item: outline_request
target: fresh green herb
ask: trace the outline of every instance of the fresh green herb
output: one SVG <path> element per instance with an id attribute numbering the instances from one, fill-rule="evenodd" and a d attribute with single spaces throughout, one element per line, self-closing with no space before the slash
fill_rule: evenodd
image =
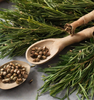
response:
<path id="1" fill-rule="evenodd" d="M 58 93 L 59 93 L 65 89 L 67 89 L 67 92 L 64 94 L 66 95 L 59 100 L 65 100 L 63 99 L 67 97 L 68 99 L 69 100 L 69 95 L 74 92 L 71 92 L 77 90 L 77 97 L 80 98 L 78 95 L 79 94 L 81 94 L 83 99 L 84 100 L 86 98 L 88 100 L 92 99 L 94 95 L 94 67 L 93 69 L 94 63 L 94 43 L 89 42 L 85 42 L 87 43 L 84 43 L 79 46 L 75 47 L 75 49 L 70 52 L 70 50 L 66 55 L 62 55 L 61 58 L 62 59 L 58 62 L 57 66 L 53 67 L 46 68 L 42 71 L 44 72 L 49 75 L 45 77 L 43 77 L 44 84 L 39 90 L 41 95 L 42 94 L 48 91 L 49 91 L 51 96 L 56 97 Z"/>
<path id="2" fill-rule="evenodd" d="M 7 56 L 12 57 L 22 55 L 24 54 L 26 50 L 29 46 L 37 41 L 48 38 L 56 38 L 63 37 L 67 35 L 63 28 L 63 26 L 67 23 L 73 22 L 75 20 L 94 9 L 94 2 L 90 0 L 79 0 L 81 1 L 73 0 L 33 0 L 11 0 L 14 4 L 15 2 L 15 9 L 13 10 L 7 10 L 1 11 L 0 9 L 0 51 L 1 53 L 0 58 L 3 58 Z M 87 25 L 79 28 L 76 30 L 78 31 L 88 26 L 92 26 L 93 24 L 93 22 L 91 22 Z"/>

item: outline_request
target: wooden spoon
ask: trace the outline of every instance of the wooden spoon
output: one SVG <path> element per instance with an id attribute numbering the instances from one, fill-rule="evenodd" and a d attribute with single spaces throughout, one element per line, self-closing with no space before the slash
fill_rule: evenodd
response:
<path id="1" fill-rule="evenodd" d="M 91 38 L 93 36 L 94 28 L 94 27 L 86 29 L 82 31 L 81 31 L 78 33 L 72 36 L 70 35 L 66 37 L 62 38 L 54 39 L 47 39 L 39 41 L 33 44 L 27 49 L 26 54 L 26 59 L 31 63 L 37 65 L 35 64 L 39 65 L 37 64 L 42 64 L 46 62 L 52 58 L 59 52 L 67 46 L 74 43 L 79 42 L 87 38 Z M 49 50 L 51 55 L 47 57 L 48 58 L 44 60 L 40 60 L 40 62 L 33 62 L 33 58 L 31 57 L 30 56 L 31 48 L 36 47 L 43 47 L 46 46 Z"/>
<path id="2" fill-rule="evenodd" d="M 13 88 L 19 86 L 20 84 L 15 83 L 17 82 L 11 83 L 2 83 L 1 78 L 0 80 L 0 89 L 4 89 L 4 90 Z M 28 65 L 26 62 L 14 60 L 15 61 L 12 61 L 8 62 L 1 66 L 2 67 L 7 64 L 11 62 L 14 63 L 18 63 L 25 67 L 27 71 L 28 76 L 29 75 L 30 69 L 29 63 Z M 25 78 L 21 84 L 26 80 Z"/>

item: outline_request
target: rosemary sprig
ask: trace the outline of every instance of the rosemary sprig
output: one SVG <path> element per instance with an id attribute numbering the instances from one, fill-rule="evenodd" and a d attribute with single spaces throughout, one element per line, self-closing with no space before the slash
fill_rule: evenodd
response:
<path id="1" fill-rule="evenodd" d="M 28 47 L 29 46 L 37 41 L 48 38 L 57 38 L 66 36 L 65 32 L 63 28 L 63 27 L 65 24 L 75 20 L 94 9 L 94 2 L 90 0 L 79 0 L 81 1 L 73 0 L 74 1 L 66 0 L 26 0 L 11 0 L 15 5 L 16 9 L 12 10 L 7 10 L 1 11 L 0 9 L 0 50 L 1 54 L 0 58 L 4 58 L 6 56 L 12 57 L 14 56 L 23 55 Z M 81 30 L 83 28 L 94 25 L 93 24 L 93 22 L 90 22 L 88 25 L 84 26 L 78 28 L 77 31 Z"/>
<path id="2" fill-rule="evenodd" d="M 69 100 L 69 94 L 70 96 L 71 92 L 76 90 L 77 92 L 77 97 L 80 98 L 82 100 L 80 97 L 78 97 L 78 94 L 81 94 L 83 99 L 91 100 L 89 99 L 92 98 L 93 98 L 94 94 L 93 92 L 94 88 L 93 82 L 94 74 L 94 68 L 93 70 L 94 62 L 94 44 L 90 42 L 86 42 L 86 43 L 81 44 L 81 46 L 74 47 L 76 48 L 71 52 L 69 51 L 66 55 L 62 55 L 61 58 L 61 59 L 57 65 L 58 66 L 46 68 L 42 71 L 49 75 L 45 77 L 43 77 L 44 85 L 38 90 L 40 90 L 40 94 L 42 94 L 48 91 L 49 91 L 51 96 L 56 97 L 58 93 L 59 93 L 65 89 L 67 89 L 67 95 L 65 92 L 65 96 L 60 99 L 60 100 L 64 100 L 64 99 L 66 96 Z"/>

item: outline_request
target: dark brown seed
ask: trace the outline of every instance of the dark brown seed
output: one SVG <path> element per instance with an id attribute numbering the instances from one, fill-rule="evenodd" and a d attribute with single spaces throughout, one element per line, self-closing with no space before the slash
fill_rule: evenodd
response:
<path id="1" fill-rule="evenodd" d="M 33 54 L 36 56 L 38 56 L 38 53 L 36 52 Z"/>
<path id="2" fill-rule="evenodd" d="M 17 84 L 21 84 L 20 83 L 17 79 L 16 82 Z"/>
<path id="3" fill-rule="evenodd" d="M 10 73 L 5 76 L 8 78 L 12 75 Z"/>
<path id="4" fill-rule="evenodd" d="M 17 74 L 20 74 L 20 70 L 19 71 L 18 69 Z"/>
<path id="5" fill-rule="evenodd" d="M 7 73 L 9 73 L 11 69 L 7 69 Z"/>
<path id="6" fill-rule="evenodd" d="M 49 49 L 47 47 L 46 52 L 49 52 Z"/>
<path id="7" fill-rule="evenodd" d="M 4 68 L 2 68 L 1 71 L 4 71 Z"/>
<path id="8" fill-rule="evenodd" d="M 20 63 L 19 65 L 18 63 L 18 67 L 21 67 Z"/>
<path id="9" fill-rule="evenodd" d="M 14 64 L 12 62 L 8 64 L 11 66 Z"/>
<path id="10" fill-rule="evenodd" d="M 5 70 L 6 66 L 6 65 L 4 65 L 3 67 Z"/>
<path id="11" fill-rule="evenodd" d="M 15 68 L 18 69 L 19 68 L 16 64 Z"/>
<path id="12" fill-rule="evenodd" d="M 37 58 L 36 57 L 36 62 L 39 62 L 41 60 Z"/>
<path id="13" fill-rule="evenodd" d="M 26 70 L 25 66 L 23 69 L 22 67 L 22 71 L 26 71 Z"/>
<path id="14" fill-rule="evenodd" d="M 34 57 L 34 54 L 30 54 L 30 57 Z"/>
<path id="15" fill-rule="evenodd" d="M 42 51 L 41 52 L 40 50 L 39 55 L 42 55 Z"/>
<path id="16" fill-rule="evenodd" d="M 9 68 L 13 67 L 11 66 L 7 67 Z"/>
<path id="17" fill-rule="evenodd" d="M 5 82 L 7 83 L 11 80 L 8 78 L 4 80 L 6 81 Z"/>
<path id="18" fill-rule="evenodd" d="M 15 68 L 14 73 L 17 73 L 18 69 L 16 69 Z"/>
<path id="19" fill-rule="evenodd" d="M 46 59 L 46 56 L 42 56 L 42 59 Z"/>
<path id="20" fill-rule="evenodd" d="M 14 66 L 15 68 L 15 66 L 14 62 L 12 66 Z"/>
<path id="21" fill-rule="evenodd" d="M 22 75 L 26 74 L 26 71 L 22 71 L 21 73 Z"/>
<path id="22" fill-rule="evenodd" d="M 11 75 L 14 71 L 14 70 L 13 68 L 10 72 L 11 72 Z"/>
<path id="23" fill-rule="evenodd" d="M 16 67 L 12 66 L 10 67 L 13 69 Z"/>
<path id="24" fill-rule="evenodd" d="M 0 74 L 2 77 L 3 73 L 3 72 L 1 72 Z"/>
<path id="25" fill-rule="evenodd" d="M 26 79 L 28 76 L 26 73 L 23 77 Z"/>
<path id="26" fill-rule="evenodd" d="M 20 78 L 23 76 L 20 74 L 17 76 Z"/>
<path id="27" fill-rule="evenodd" d="M 4 80 L 3 78 L 2 83 L 6 83 L 5 78 Z"/>
<path id="28" fill-rule="evenodd" d="M 17 80 L 18 82 L 22 82 L 24 80 L 22 78 L 18 78 Z"/>
<path id="29" fill-rule="evenodd" d="M 22 69 L 26 67 L 22 66 Z"/>
<path id="30" fill-rule="evenodd" d="M 43 56 L 40 55 L 39 54 L 37 58 L 39 59 Z"/>
<path id="31" fill-rule="evenodd" d="M 4 76 L 8 73 L 4 71 L 3 73 L 3 77 Z"/>
<path id="32" fill-rule="evenodd" d="M 31 51 L 31 54 L 34 54 L 35 52 L 36 51 Z"/>
<path id="33" fill-rule="evenodd" d="M 14 72 L 13 76 L 17 76 L 16 72 L 15 74 Z"/>
<path id="34" fill-rule="evenodd" d="M 35 51 L 35 48 L 34 47 L 30 50 Z"/>
<path id="35" fill-rule="evenodd" d="M 47 56 L 50 56 L 50 52 L 47 52 Z"/>
<path id="36" fill-rule="evenodd" d="M 18 64 L 19 63 L 15 63 L 16 67 Z"/>
<path id="37" fill-rule="evenodd" d="M 33 62 L 36 62 L 36 59 L 33 59 Z"/>
<path id="38" fill-rule="evenodd" d="M 0 79 L 2 79 L 2 76 L 0 74 Z"/>
<path id="39" fill-rule="evenodd" d="M 38 47 L 38 51 L 41 51 L 42 49 L 42 47 Z"/>
<path id="40" fill-rule="evenodd" d="M 31 83 L 33 82 L 33 79 L 32 79 L 28 82 Z"/>
<path id="41" fill-rule="evenodd" d="M 35 47 L 35 50 L 39 49 L 37 48 L 39 47 Z"/>
<path id="42" fill-rule="evenodd" d="M 17 77 L 14 77 L 13 80 L 16 81 Z"/>
<path id="43" fill-rule="evenodd" d="M 11 76 L 10 79 L 13 80 L 13 77 L 15 76 Z"/>
<path id="44" fill-rule="evenodd" d="M 44 50 L 43 55 L 46 55 L 46 52 Z"/>
<path id="45" fill-rule="evenodd" d="M 44 46 L 43 49 L 44 51 L 46 48 L 46 46 Z"/>
<path id="46" fill-rule="evenodd" d="M 37 53 L 39 53 L 38 49 L 36 52 Z"/>
<path id="47" fill-rule="evenodd" d="M 9 65 L 8 63 L 7 67 L 11 66 Z"/>

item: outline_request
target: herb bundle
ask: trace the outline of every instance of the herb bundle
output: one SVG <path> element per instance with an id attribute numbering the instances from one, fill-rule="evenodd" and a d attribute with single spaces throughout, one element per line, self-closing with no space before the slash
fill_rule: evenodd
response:
<path id="1" fill-rule="evenodd" d="M 12 0 L 13 3 L 15 3 L 15 7 L 17 7 L 13 10 L 7 10 L 1 11 L 0 9 L 0 51 L 1 53 L 0 58 L 3 58 L 7 56 L 12 57 L 16 56 L 23 55 L 28 47 L 29 46 L 33 43 L 40 40 L 48 38 L 52 38 L 56 37 L 57 38 L 61 37 L 66 36 L 63 26 L 66 24 L 64 23 L 69 23 L 75 20 L 94 9 L 94 2 L 90 0 L 81 0 L 79 1 L 75 0 L 71 1 L 65 0 L 27 0 Z M 91 26 L 94 24 L 91 22 L 87 25 Z M 78 31 L 85 27 L 81 27 L 76 30 Z"/>

